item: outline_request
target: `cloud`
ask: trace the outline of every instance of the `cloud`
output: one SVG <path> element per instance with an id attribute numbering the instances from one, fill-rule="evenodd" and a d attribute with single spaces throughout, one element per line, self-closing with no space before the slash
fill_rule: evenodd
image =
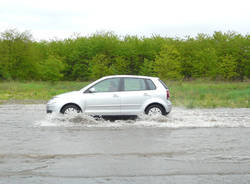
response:
<path id="1" fill-rule="evenodd" d="M 202 1 L 196 0 L 177 0 L 173 1 L 167 0 L 128 0 L 124 1 L 118 0 L 72 0 L 68 1 L 62 0 L 48 0 L 40 1 L 26 0 L 20 1 L 18 0 L 0 1 L 0 31 L 4 31 L 6 28 L 15 27 L 21 30 L 31 30 L 35 37 L 39 39 L 47 39 L 55 37 L 62 38 L 68 37 L 75 32 L 79 32 L 85 35 L 93 33 L 99 30 L 114 31 L 115 33 L 124 35 L 128 34 L 149 36 L 153 34 L 168 35 L 177 35 L 182 36 L 195 34 L 198 32 L 210 33 L 216 30 L 226 31 L 229 30 L 234 30 L 244 34 L 250 30 L 250 10 L 249 12 L 250 3 L 246 0 L 231 1 L 221 0 L 206 0 Z"/>

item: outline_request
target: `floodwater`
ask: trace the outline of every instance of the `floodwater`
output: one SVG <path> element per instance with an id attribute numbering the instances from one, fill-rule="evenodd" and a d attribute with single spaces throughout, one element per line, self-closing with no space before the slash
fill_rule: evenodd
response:
<path id="1" fill-rule="evenodd" d="M 0 184 L 16 184 L 71 183 L 75 184 L 84 183 L 119 183 L 123 184 L 132 183 L 141 184 L 150 183 L 155 184 L 176 183 L 181 184 L 200 183 L 204 184 L 217 183 L 229 184 L 242 183 L 250 183 L 250 109 L 232 109 L 228 108 L 210 109 L 196 109 L 174 108 L 169 116 L 149 118 L 144 116 L 137 120 L 119 121 L 111 122 L 101 120 L 97 121 L 83 115 L 74 117 L 57 115 L 45 115 L 45 105 L 0 105 Z"/>

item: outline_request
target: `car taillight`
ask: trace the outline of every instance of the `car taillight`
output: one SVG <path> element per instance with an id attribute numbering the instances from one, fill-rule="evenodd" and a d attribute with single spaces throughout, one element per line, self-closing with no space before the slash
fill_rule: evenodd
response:
<path id="1" fill-rule="evenodd" d="M 166 98 L 169 99 L 170 97 L 170 93 L 168 89 L 166 92 Z"/>

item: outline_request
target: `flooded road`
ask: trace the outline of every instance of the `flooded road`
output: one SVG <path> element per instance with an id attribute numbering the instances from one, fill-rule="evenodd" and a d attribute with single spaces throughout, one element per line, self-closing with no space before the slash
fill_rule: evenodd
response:
<path id="1" fill-rule="evenodd" d="M 150 183 L 154 184 L 177 183 L 184 184 L 197 183 L 246 183 L 250 183 L 250 109 L 231 109 L 227 108 L 211 109 L 194 109 L 174 108 L 169 117 L 160 117 L 150 118 L 143 116 L 136 120 L 110 122 L 101 120 L 97 121 L 83 115 L 75 117 L 65 117 L 58 115 L 45 115 L 45 105 L 0 105 L 0 184 L 20 184 L 61 183 L 132 183 L 141 184 Z"/>

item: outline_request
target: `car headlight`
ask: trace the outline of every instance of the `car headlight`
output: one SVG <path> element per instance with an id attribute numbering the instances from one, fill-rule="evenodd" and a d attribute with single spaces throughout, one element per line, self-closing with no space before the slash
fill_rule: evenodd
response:
<path id="1" fill-rule="evenodd" d="M 59 97 L 56 96 L 52 97 L 52 99 L 51 99 L 46 103 L 49 105 L 50 105 L 57 102 L 58 98 Z"/>

